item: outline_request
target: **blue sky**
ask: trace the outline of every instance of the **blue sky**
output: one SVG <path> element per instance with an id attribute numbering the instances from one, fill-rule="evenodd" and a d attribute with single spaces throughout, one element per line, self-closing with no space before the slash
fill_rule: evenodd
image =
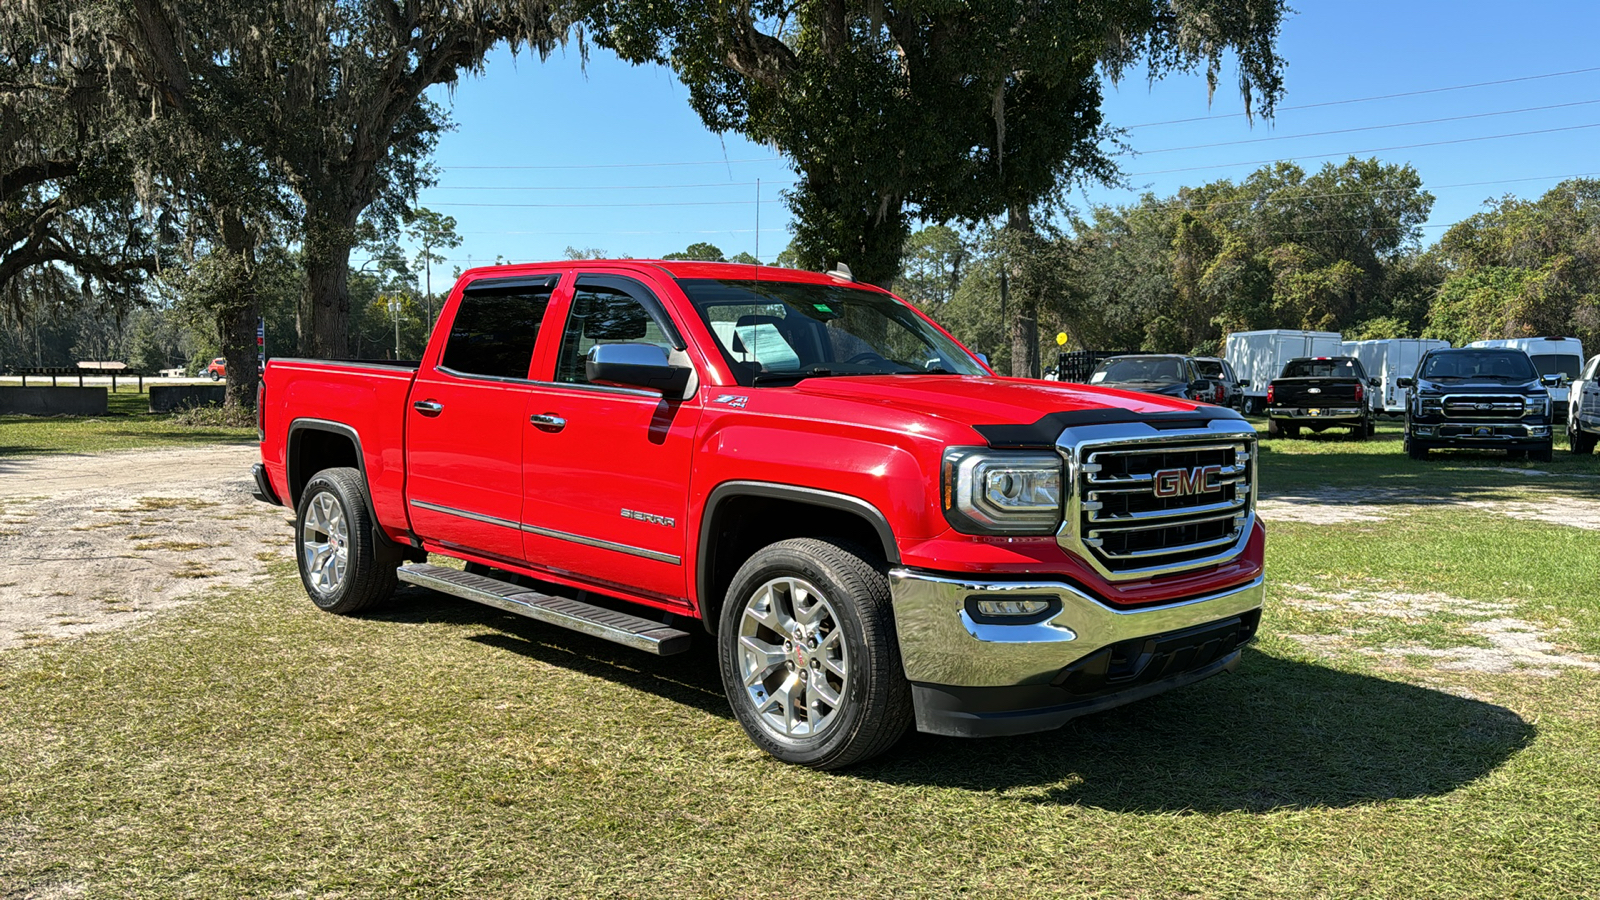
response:
<path id="1" fill-rule="evenodd" d="M 1091 189 L 1074 194 L 1074 203 L 1133 203 L 1145 189 L 1165 197 L 1185 185 L 1245 176 L 1265 160 L 1296 159 L 1309 170 L 1352 153 L 1415 166 L 1437 199 L 1423 238 L 1430 243 L 1493 196 L 1537 197 L 1565 177 L 1600 172 L 1600 55 L 1600 2 L 1523 3 L 1301 0 L 1280 36 L 1287 90 L 1275 120 L 1247 122 L 1230 65 L 1209 105 L 1202 77 L 1175 75 L 1150 86 L 1140 73 L 1107 90 L 1106 121 L 1124 129 L 1138 155 L 1120 160 L 1134 190 Z M 752 252 L 769 262 L 787 245 L 790 217 L 779 193 L 795 176 L 772 149 L 707 131 L 687 105 L 687 91 L 666 68 L 629 66 L 596 49 L 584 67 L 573 50 L 545 61 L 496 53 L 483 76 L 464 78 L 453 93 L 438 93 L 457 124 L 438 144 L 439 185 L 421 194 L 420 203 L 456 218 L 464 244 L 448 253 L 451 266 L 560 258 L 566 247 L 597 248 L 615 256 L 654 257 L 706 240 L 729 254 Z"/>

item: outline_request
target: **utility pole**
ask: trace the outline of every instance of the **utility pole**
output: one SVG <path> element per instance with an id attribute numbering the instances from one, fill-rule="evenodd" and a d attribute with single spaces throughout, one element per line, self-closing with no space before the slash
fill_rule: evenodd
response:
<path id="1" fill-rule="evenodd" d="M 760 206 L 761 200 L 760 179 L 756 178 L 756 185 L 755 229 L 755 253 L 757 264 L 761 264 L 760 246 L 759 248 L 760 236 Z"/>
<path id="2" fill-rule="evenodd" d="M 394 317 L 395 329 L 395 335 L 394 358 L 397 362 L 400 358 L 400 333 L 399 324 L 400 300 L 396 297 L 390 297 L 388 302 L 389 308 Z"/>

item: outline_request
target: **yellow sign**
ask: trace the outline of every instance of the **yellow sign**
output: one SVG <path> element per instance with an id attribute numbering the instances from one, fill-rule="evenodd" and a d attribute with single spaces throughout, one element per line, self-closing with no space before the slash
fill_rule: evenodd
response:
<path id="1" fill-rule="evenodd" d="M 1068 335 L 1064 332 L 1059 332 L 1056 337 L 1056 343 L 1060 346 L 1064 346 L 1068 340 Z"/>

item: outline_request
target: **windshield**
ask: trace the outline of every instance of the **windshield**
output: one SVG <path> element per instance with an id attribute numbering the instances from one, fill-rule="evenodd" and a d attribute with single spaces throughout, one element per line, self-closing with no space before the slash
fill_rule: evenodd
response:
<path id="1" fill-rule="evenodd" d="M 1546 354 L 1531 355 L 1532 362 L 1540 375 L 1547 375 L 1560 374 L 1569 380 L 1575 379 L 1582 366 L 1582 360 L 1577 355 Z"/>
<path id="2" fill-rule="evenodd" d="M 1455 379 L 1484 378 L 1500 380 L 1530 381 L 1536 377 L 1534 368 L 1526 354 L 1519 350 L 1463 350 L 1431 354 L 1425 361 L 1419 375 L 1426 379 Z"/>
<path id="3" fill-rule="evenodd" d="M 1113 383 L 1186 383 L 1180 360 L 1168 357 L 1120 357 L 1102 361 L 1090 377 L 1090 384 Z"/>
<path id="4" fill-rule="evenodd" d="M 988 374 L 964 349 L 892 296 L 845 286 L 777 281 L 684 279 L 678 282 L 712 333 L 740 384 L 791 383 L 800 378 L 829 375 L 928 374 Z"/>
<path id="5" fill-rule="evenodd" d="M 1359 378 L 1355 368 L 1355 361 L 1350 358 L 1330 358 L 1328 359 L 1303 359 L 1293 360 L 1286 365 L 1281 378 L 1319 377 Z"/>

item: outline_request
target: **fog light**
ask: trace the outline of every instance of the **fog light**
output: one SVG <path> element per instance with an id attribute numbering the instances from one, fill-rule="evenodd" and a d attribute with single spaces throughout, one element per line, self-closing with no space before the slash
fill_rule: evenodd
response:
<path id="1" fill-rule="evenodd" d="M 1419 436 L 1432 436 L 1434 433 L 1434 428 L 1431 426 L 1417 426 L 1416 431 Z"/>
<path id="2" fill-rule="evenodd" d="M 1001 617 L 1011 617 L 1034 616 L 1048 609 L 1049 605 L 1048 601 L 1035 599 L 1023 599 L 1019 600 L 979 600 L 976 605 L 979 613 L 986 616 Z"/>
<path id="3" fill-rule="evenodd" d="M 1529 436 L 1536 437 L 1550 436 L 1551 430 L 1550 426 L 1531 426 L 1527 428 Z"/>

